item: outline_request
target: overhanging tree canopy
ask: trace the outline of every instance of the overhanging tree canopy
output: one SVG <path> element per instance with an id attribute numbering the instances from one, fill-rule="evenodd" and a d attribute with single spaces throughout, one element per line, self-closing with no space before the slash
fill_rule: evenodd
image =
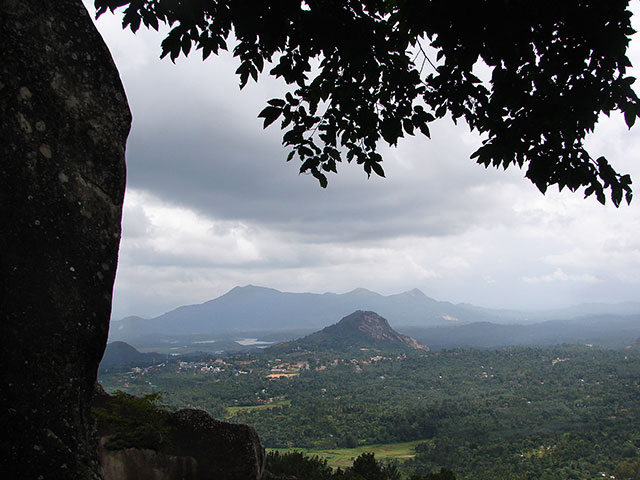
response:
<path id="1" fill-rule="evenodd" d="M 584 148 L 585 135 L 593 131 L 600 114 L 621 111 L 630 129 L 640 112 L 639 99 L 631 87 L 635 79 L 624 74 L 631 63 L 625 54 L 632 34 L 627 0 L 476 0 L 468 2 L 399 0 L 96 0 L 97 16 L 124 6 L 123 27 L 136 32 L 141 25 L 157 29 L 161 22 L 172 26 L 162 45 L 162 57 L 176 58 L 199 48 L 204 59 L 226 48 L 232 34 L 241 88 L 252 78 L 256 80 L 270 62 L 269 74 L 284 80 L 291 88 L 284 98 L 271 99 L 261 113 L 265 127 L 282 118 L 283 144 L 291 148 L 288 161 L 297 156 L 302 161 L 300 172 L 310 172 L 326 187 L 326 172 L 335 172 L 342 158 L 362 165 L 366 173 L 385 176 L 377 150 L 381 140 L 394 146 L 401 137 L 419 132 L 428 137 L 430 123 L 448 114 L 456 121 L 463 118 L 472 129 L 484 134 L 482 146 L 471 156 L 487 167 L 526 166 L 526 176 L 544 193 L 550 184 L 575 191 L 584 187 L 585 197 L 593 194 L 603 204 L 607 189 L 615 206 L 632 199 L 631 176 L 618 174 L 604 157 L 594 158 Z M 490 68 L 490 79 L 484 82 L 475 74 L 483 63 Z"/>

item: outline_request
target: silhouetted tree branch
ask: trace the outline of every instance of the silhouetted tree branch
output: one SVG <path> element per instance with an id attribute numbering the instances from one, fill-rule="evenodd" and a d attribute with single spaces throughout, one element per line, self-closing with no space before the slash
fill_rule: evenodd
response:
<path id="1" fill-rule="evenodd" d="M 463 118 L 472 129 L 484 135 L 483 145 L 471 156 L 481 165 L 507 168 L 514 164 L 527 169 L 525 175 L 544 193 L 551 184 L 574 191 L 584 188 L 585 197 L 593 194 L 603 204 L 607 189 L 615 206 L 632 198 L 631 177 L 617 173 L 605 157 L 593 158 L 584 147 L 585 136 L 593 130 L 601 113 L 622 112 L 630 129 L 640 112 L 639 99 L 631 87 L 635 79 L 624 74 L 631 63 L 625 54 L 632 34 L 627 0 L 575 0 L 505 1 L 489 0 L 470 2 L 393 0 L 96 0 L 97 15 L 124 6 L 123 26 L 135 32 L 142 25 L 156 30 L 161 22 L 172 26 L 162 43 L 163 55 L 173 59 L 199 49 L 204 59 L 226 48 L 233 37 L 233 53 L 239 60 L 240 87 L 244 87 L 251 78 L 257 81 L 268 63 L 270 75 L 281 78 L 293 88 L 282 98 L 271 99 L 260 114 L 266 127 L 280 118 L 284 144 L 291 149 L 287 160 L 298 157 L 302 163 L 299 171 L 312 173 L 324 188 L 327 184 L 326 172 L 337 172 L 337 163 L 344 159 L 361 164 L 367 174 L 384 175 L 378 148 L 381 141 L 395 146 L 399 138 L 419 132 L 428 137 L 430 123 L 449 114 L 454 121 Z M 420 41 L 424 41 L 437 53 L 433 71 L 425 74 L 414 62 L 420 54 L 429 61 Z M 480 65 L 488 65 L 491 78 L 483 82 L 475 73 Z M 312 68 L 313 59 L 320 64 Z"/>

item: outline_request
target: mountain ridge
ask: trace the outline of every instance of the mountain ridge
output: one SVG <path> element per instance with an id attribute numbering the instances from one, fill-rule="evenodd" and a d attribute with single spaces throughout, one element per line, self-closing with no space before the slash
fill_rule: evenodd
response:
<path id="1" fill-rule="evenodd" d="M 433 299 L 417 289 L 386 296 L 366 289 L 360 288 L 341 294 L 326 292 L 322 294 L 282 292 L 272 288 L 248 285 L 235 287 L 218 297 L 199 304 L 183 305 L 154 318 L 130 317 L 111 322 L 110 340 L 129 340 L 138 336 L 155 333 L 170 334 L 197 334 L 201 333 L 300 328 L 321 328 L 355 310 L 374 311 L 384 317 L 393 319 L 394 326 L 431 326 L 469 323 L 487 321 L 504 324 L 523 323 L 579 316 L 584 312 L 594 310 L 598 312 L 609 310 L 613 313 L 640 313 L 640 303 L 628 302 L 615 305 L 599 304 L 586 304 L 564 309 L 541 311 L 526 311 L 491 309 L 464 303 L 454 303 Z"/>

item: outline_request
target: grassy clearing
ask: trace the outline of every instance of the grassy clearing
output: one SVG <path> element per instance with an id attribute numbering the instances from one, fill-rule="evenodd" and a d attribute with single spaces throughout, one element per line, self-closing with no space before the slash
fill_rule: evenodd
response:
<path id="1" fill-rule="evenodd" d="M 386 444 L 376 444 L 361 446 L 354 448 L 330 449 L 301 449 L 297 448 L 281 449 L 267 449 L 270 450 L 276 450 L 281 452 L 300 451 L 308 455 L 315 455 L 327 459 L 328 464 L 334 468 L 339 467 L 345 468 L 351 466 L 354 459 L 363 453 L 374 453 L 377 460 L 400 460 L 415 457 L 415 446 L 423 442 L 423 440 L 410 442 Z"/>
<path id="2" fill-rule="evenodd" d="M 282 401 L 272 402 L 274 403 L 252 406 L 234 406 L 226 407 L 226 417 L 230 418 L 234 416 L 240 412 L 246 411 L 261 410 L 266 410 L 274 408 L 279 408 L 290 405 L 290 400 L 280 400 Z"/>

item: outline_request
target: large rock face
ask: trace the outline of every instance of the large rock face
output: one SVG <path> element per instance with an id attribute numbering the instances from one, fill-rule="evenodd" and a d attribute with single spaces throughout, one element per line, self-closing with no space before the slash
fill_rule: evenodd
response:
<path id="1" fill-rule="evenodd" d="M 202 410 L 184 409 L 173 412 L 155 408 L 144 408 L 137 402 L 128 403 L 136 398 L 129 396 L 120 398 L 107 395 L 98 384 L 93 404 L 101 414 L 97 432 L 100 436 L 99 458 L 103 480 L 173 480 L 178 479 L 201 480 L 259 480 L 263 478 L 265 459 L 265 451 L 254 428 L 249 426 L 218 421 Z M 114 412 L 117 421 L 103 419 L 106 412 L 109 419 Z M 124 429 L 128 439 L 118 438 Z M 111 442 L 115 440 L 119 444 L 115 448 Z M 162 432 L 159 436 L 148 432 Z"/>
<path id="2" fill-rule="evenodd" d="M 143 448 L 127 448 L 120 450 L 110 450 L 104 447 L 107 438 L 101 438 L 99 452 L 100 472 L 104 480 L 175 480 L 179 479 L 198 480 L 259 480 L 264 479 L 265 454 L 255 429 L 247 425 L 240 425 L 217 421 L 201 410 L 180 410 L 170 416 L 173 427 L 174 444 L 159 451 Z"/>
<path id="3" fill-rule="evenodd" d="M 178 448 L 173 452 L 185 456 L 192 456 L 196 458 L 198 466 L 198 474 L 195 478 L 202 480 L 259 480 L 262 476 L 265 459 L 264 449 L 260 443 L 258 436 L 254 428 L 246 425 L 232 424 L 215 420 L 207 413 L 201 410 L 185 409 L 172 414 L 176 432 L 176 444 Z"/>
<path id="4" fill-rule="evenodd" d="M 165 454 L 149 449 L 127 448 L 129 449 L 115 450 L 100 449 L 99 454 L 101 466 L 101 473 L 104 480 L 197 480 L 197 461 L 192 457 L 182 457 Z"/>
<path id="5" fill-rule="evenodd" d="M 0 443 L 0 478 L 93 478 L 97 470 L 89 404 L 96 372 L 106 342 L 120 233 L 120 223 L 125 180 L 124 153 L 131 117 L 119 76 L 108 51 L 80 0 L 39 1 L 33 0 L 1 0 L 0 5 L 0 116 L 1 158 L 0 167 L 0 206 L 2 229 L 0 236 L 0 410 L 3 434 Z"/>

